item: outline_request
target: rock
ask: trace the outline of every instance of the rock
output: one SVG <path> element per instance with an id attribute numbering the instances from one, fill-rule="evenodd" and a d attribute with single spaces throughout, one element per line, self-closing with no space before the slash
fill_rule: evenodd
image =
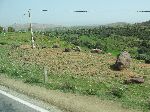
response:
<path id="1" fill-rule="evenodd" d="M 109 53 L 107 54 L 110 56 L 113 54 Z"/>
<path id="2" fill-rule="evenodd" d="M 81 48 L 78 46 L 77 46 L 74 48 L 72 49 L 75 50 L 77 52 L 81 52 Z"/>
<path id="3" fill-rule="evenodd" d="M 102 50 L 98 49 L 93 49 L 92 48 L 91 53 L 98 53 L 98 54 L 102 52 Z"/>
<path id="4" fill-rule="evenodd" d="M 115 69 L 120 70 L 124 70 L 122 69 L 129 68 L 130 67 L 131 59 L 131 57 L 129 53 L 125 51 L 121 53 L 120 54 L 117 58 L 115 65 L 114 64 Z"/>
<path id="5" fill-rule="evenodd" d="M 51 47 L 54 48 L 59 48 L 61 47 L 57 44 L 55 44 Z"/>
<path id="6" fill-rule="evenodd" d="M 46 48 L 46 46 L 42 46 L 42 49 Z"/>
<path id="7" fill-rule="evenodd" d="M 69 48 L 65 48 L 64 52 L 71 52 L 71 49 Z"/>
<path id="8" fill-rule="evenodd" d="M 127 84 L 134 83 L 139 84 L 144 83 L 144 78 L 142 77 L 132 77 L 132 78 L 125 80 L 124 83 Z"/>

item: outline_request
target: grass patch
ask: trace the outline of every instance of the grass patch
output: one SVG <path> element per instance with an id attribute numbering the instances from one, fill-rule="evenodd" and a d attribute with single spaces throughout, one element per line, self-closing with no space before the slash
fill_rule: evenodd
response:
<path id="1" fill-rule="evenodd" d="M 123 98 L 124 90 L 123 88 L 115 87 L 116 88 L 112 88 L 111 94 L 115 96 L 116 97 L 121 98 L 122 96 Z"/>
<path id="2" fill-rule="evenodd" d="M 28 77 L 30 78 L 25 78 L 27 79 L 23 82 L 27 83 L 31 83 L 29 84 L 34 83 L 41 83 L 39 78 L 33 77 Z"/>

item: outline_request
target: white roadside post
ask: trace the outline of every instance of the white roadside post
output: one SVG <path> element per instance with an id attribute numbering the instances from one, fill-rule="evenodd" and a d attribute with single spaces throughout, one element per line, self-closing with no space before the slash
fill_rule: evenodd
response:
<path id="1" fill-rule="evenodd" d="M 33 49 L 36 48 L 35 43 L 33 31 L 32 27 L 31 16 L 31 9 L 29 9 L 28 12 L 29 16 L 30 26 L 31 38 L 32 47 Z"/>
<path id="2" fill-rule="evenodd" d="M 47 83 L 48 79 L 48 67 L 46 65 L 44 68 L 44 83 Z"/>

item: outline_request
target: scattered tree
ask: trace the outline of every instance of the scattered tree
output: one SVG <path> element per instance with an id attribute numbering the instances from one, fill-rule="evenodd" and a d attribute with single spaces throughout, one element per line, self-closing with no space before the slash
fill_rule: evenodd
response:
<path id="1" fill-rule="evenodd" d="M 15 29 L 12 27 L 8 27 L 8 32 L 15 32 Z"/>

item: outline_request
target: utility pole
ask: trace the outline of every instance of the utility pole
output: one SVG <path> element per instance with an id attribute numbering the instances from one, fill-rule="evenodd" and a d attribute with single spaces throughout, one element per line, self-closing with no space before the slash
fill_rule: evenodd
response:
<path id="1" fill-rule="evenodd" d="M 31 36 L 31 40 L 33 50 L 35 47 L 36 49 L 35 43 L 33 31 L 32 27 L 31 16 L 31 9 L 28 10 L 29 18 L 30 30 Z"/>
<path id="2" fill-rule="evenodd" d="M 36 49 L 35 43 L 33 31 L 32 27 L 31 14 L 31 9 L 28 10 L 29 23 L 30 24 L 29 27 L 31 35 L 31 42 L 33 50 L 35 47 Z M 41 10 L 44 12 L 49 11 L 47 10 Z M 25 13 L 24 15 L 26 15 Z"/>

